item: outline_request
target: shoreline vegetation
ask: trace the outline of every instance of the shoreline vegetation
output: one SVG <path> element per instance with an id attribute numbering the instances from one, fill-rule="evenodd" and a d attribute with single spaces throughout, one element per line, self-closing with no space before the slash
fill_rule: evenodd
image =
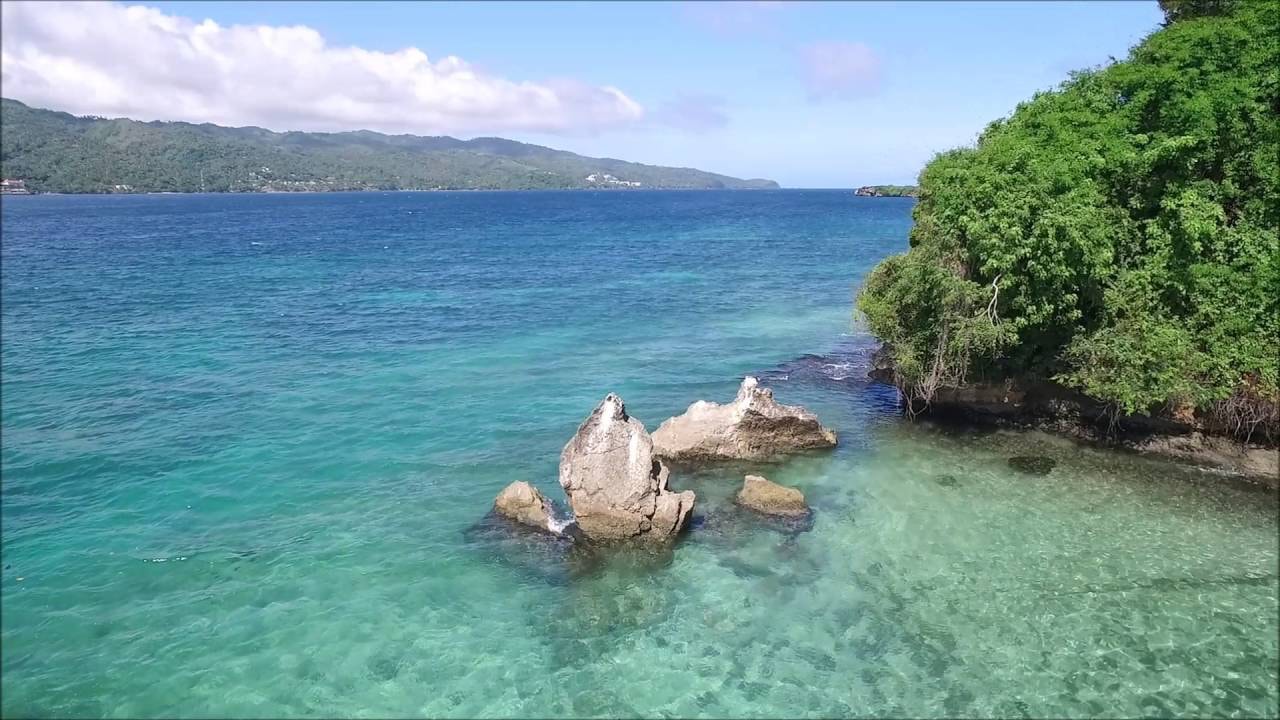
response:
<path id="1" fill-rule="evenodd" d="M 856 306 L 883 345 L 875 376 L 900 388 L 907 412 L 1043 426 L 1130 446 L 1172 449 L 1175 455 L 1276 478 L 1280 425 L 1280 204 L 1280 128 L 1274 120 L 1280 109 L 1280 28 L 1272 5 L 1221 0 L 1163 0 L 1167 23 L 1135 47 L 1126 60 L 1074 74 L 1057 89 L 1038 94 L 986 128 L 975 145 L 940 153 L 921 171 L 908 252 L 884 259 L 864 280 Z M 1223 451 L 1233 456 L 1227 463 L 1214 461 Z"/>
<path id="2" fill-rule="evenodd" d="M 775 180 L 743 179 L 695 169 L 657 166 L 606 158 L 596 158 L 491 136 L 464 140 L 446 136 L 389 135 L 365 130 L 334 133 L 306 132 L 273 132 L 262 128 L 85 117 L 36 108 L 8 98 L 0 99 L 0 177 L 21 183 L 29 193 L 98 194 L 380 191 L 588 189 L 598 190 L 691 189 L 778 189 Z"/>

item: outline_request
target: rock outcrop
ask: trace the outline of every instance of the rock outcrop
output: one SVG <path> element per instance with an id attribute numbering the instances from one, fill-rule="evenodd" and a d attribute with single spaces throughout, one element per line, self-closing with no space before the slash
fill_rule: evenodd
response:
<path id="1" fill-rule="evenodd" d="M 994 382 L 971 381 L 958 388 L 939 388 L 927 406 L 920 402 L 913 403 L 915 412 L 928 414 L 929 419 L 963 425 L 981 425 L 1034 429 L 1060 434 L 1105 447 L 1125 449 L 1230 473 L 1271 486 L 1280 485 L 1280 450 L 1275 439 L 1267 439 L 1262 431 L 1248 442 L 1230 436 L 1230 429 L 1210 424 L 1205 417 L 1179 418 L 1168 412 L 1147 415 L 1139 413 L 1115 415 L 1111 407 L 1076 390 L 1051 381 L 1028 378 L 1015 378 Z M 892 363 L 883 348 L 877 355 L 870 379 L 898 387 Z"/>
<path id="2" fill-rule="evenodd" d="M 801 491 L 775 483 L 761 476 L 747 475 L 741 488 L 736 497 L 736 502 L 745 507 L 763 514 L 794 518 L 803 516 L 809 513 L 809 508 Z"/>
<path id="3" fill-rule="evenodd" d="M 759 385 L 756 378 L 748 376 L 743 381 L 733 403 L 724 405 L 705 401 L 694 402 L 684 414 L 667 420 L 653 434 L 654 451 L 659 457 L 675 462 L 690 463 L 720 460 L 767 460 L 776 456 L 799 451 L 833 447 L 837 442 L 835 433 L 821 424 L 815 415 L 802 407 L 783 405 L 774 400 L 772 391 Z"/>
<path id="4" fill-rule="evenodd" d="M 589 539 L 615 539 L 641 536 L 659 538 L 673 537 L 683 528 L 691 513 L 695 499 L 693 491 L 673 492 L 667 489 L 669 470 L 654 456 L 652 439 L 641 422 L 627 415 L 622 399 L 610 392 L 580 426 L 561 454 L 559 480 L 566 493 L 580 531 Z"/>
<path id="5" fill-rule="evenodd" d="M 553 523 L 554 513 L 551 503 L 532 485 L 524 481 L 515 481 L 504 488 L 495 500 L 494 509 L 496 513 L 509 519 L 532 527 L 556 533 Z"/>

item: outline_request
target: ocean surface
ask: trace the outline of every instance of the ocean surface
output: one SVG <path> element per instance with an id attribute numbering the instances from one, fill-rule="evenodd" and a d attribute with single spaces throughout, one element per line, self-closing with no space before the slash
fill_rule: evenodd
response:
<path id="1" fill-rule="evenodd" d="M 2 715 L 93 717 L 391 717 L 1276 716 L 1278 707 L 1277 494 L 1223 476 L 1032 433 L 955 431 L 902 420 L 892 390 L 865 381 L 872 341 L 853 320 L 852 296 L 863 274 L 885 255 L 905 249 L 913 201 L 822 191 L 594 193 L 590 192 L 4 197 L 2 207 Z M 557 455 L 580 421 L 612 390 L 650 430 L 697 399 L 729 401 L 743 374 L 758 374 L 783 402 L 806 404 L 841 436 L 838 449 L 777 464 L 675 473 L 671 486 L 699 493 L 694 528 L 670 550 L 594 551 L 511 531 L 487 515 L 498 490 L 523 478 L 558 500 Z M 747 470 L 802 489 L 816 512 L 810 529 L 779 526 L 736 510 L 730 498 Z M 1007 459 L 1031 454 L 1057 461 L 1049 475 L 1020 474 Z"/>

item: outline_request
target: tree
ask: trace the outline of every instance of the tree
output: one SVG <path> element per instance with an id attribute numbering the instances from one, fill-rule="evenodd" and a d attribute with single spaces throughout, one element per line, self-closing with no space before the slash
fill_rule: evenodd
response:
<path id="1" fill-rule="evenodd" d="M 1028 376 L 1059 379 L 1128 413 L 1197 412 L 1206 424 L 1240 434 L 1280 434 L 1280 349 L 1280 129 L 1276 122 L 1280 34 L 1274 5 L 1201 2 L 1176 3 L 1177 21 L 1151 35 L 1122 62 L 1094 71 L 1076 73 L 1056 91 L 1039 94 L 984 130 L 975 147 L 940 154 L 922 172 L 909 253 L 887 260 L 868 277 L 857 303 L 896 364 L 900 386 L 926 401 L 938 387 L 963 385 L 968 379 Z"/>
<path id="2" fill-rule="evenodd" d="M 1165 25 L 1181 20 L 1205 16 L 1229 14 L 1241 0 L 1159 0 L 1159 5 L 1166 17 Z"/>

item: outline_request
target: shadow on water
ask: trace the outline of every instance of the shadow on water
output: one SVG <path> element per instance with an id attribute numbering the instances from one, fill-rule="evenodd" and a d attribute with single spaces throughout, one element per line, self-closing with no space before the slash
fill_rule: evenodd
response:
<path id="1" fill-rule="evenodd" d="M 616 651 L 619 642 L 669 619 L 676 596 L 662 586 L 675 557 L 676 546 L 686 540 L 688 534 L 674 541 L 641 540 L 608 542 L 590 542 L 555 536 L 514 523 L 492 512 L 463 532 L 468 543 L 484 560 L 555 591 L 551 596 L 535 601 L 528 614 L 535 619 L 528 629 L 545 643 L 549 673 L 566 668 L 594 673 L 598 660 Z M 575 699 L 574 706 L 586 714 L 635 714 L 635 710 L 616 705 L 608 696 Z"/>
<path id="2" fill-rule="evenodd" d="M 720 563 L 740 576 L 774 576 L 778 572 L 765 565 L 738 557 L 732 552 L 762 535 L 778 538 L 775 550 L 786 565 L 795 566 L 802 553 L 797 538 L 813 529 L 816 510 L 798 518 L 766 516 L 740 507 L 725 494 L 722 478 L 720 493 L 704 495 L 699 482 L 699 503 L 685 530 L 678 538 L 668 541 L 638 540 L 591 542 L 578 537 L 557 536 L 516 523 L 491 512 L 462 532 L 467 543 L 488 562 L 505 568 L 529 580 L 563 588 L 597 582 L 602 578 L 627 578 L 638 581 L 658 575 L 673 563 L 677 546 L 704 544 L 715 546 Z"/>
<path id="3" fill-rule="evenodd" d="M 805 354 L 774 367 L 759 372 L 757 376 L 765 386 L 783 383 L 801 383 L 825 389 L 845 390 L 852 387 L 864 387 L 873 383 L 868 375 L 873 366 L 873 356 L 877 348 L 868 335 L 847 335 L 842 337 L 829 352 L 822 354 Z"/>
<path id="4" fill-rule="evenodd" d="M 940 487 L 954 488 L 962 486 L 960 482 L 954 475 L 949 474 L 934 476 L 934 480 Z"/>
<path id="5" fill-rule="evenodd" d="M 586 542 L 579 537 L 557 536 L 510 521 L 491 512 L 462 532 L 472 549 L 490 562 L 507 568 L 526 578 L 554 586 L 565 587 L 576 581 L 594 578 L 606 572 L 640 576 L 659 572 L 674 560 L 674 547 L 680 540 L 661 542 L 646 541 Z"/>
<path id="6" fill-rule="evenodd" d="M 1015 470 L 1024 474 L 1038 476 L 1044 476 L 1049 474 L 1053 470 L 1057 463 L 1056 461 L 1050 458 L 1037 456 L 1013 456 L 1008 459 L 1008 465 Z"/>
<path id="7" fill-rule="evenodd" d="M 895 421 L 901 414 L 900 398 L 896 388 L 872 379 L 869 374 L 874 366 L 874 355 L 878 346 L 869 335 L 861 334 L 843 335 L 830 351 L 822 354 L 806 354 L 754 373 L 765 386 L 787 392 L 789 386 L 825 400 L 833 400 L 854 413 L 858 427 L 870 422 Z M 836 427 L 843 441 L 858 437 L 858 433 Z"/>
<path id="8" fill-rule="evenodd" d="M 219 547 L 217 542 L 209 542 L 210 547 L 164 556 L 121 558 L 127 561 L 120 572 L 129 574 L 140 587 L 148 587 L 158 592 L 171 587 L 186 586 L 193 582 L 215 582 L 268 573 L 271 566 L 288 560 L 292 555 L 313 543 L 316 537 L 316 532 L 305 532 L 278 542 L 265 544 L 257 547 Z"/>
<path id="9" fill-rule="evenodd" d="M 697 511 L 691 523 L 688 541 L 693 542 L 733 546 L 739 544 L 751 535 L 764 531 L 772 531 L 780 535 L 788 542 L 794 542 L 799 535 L 813 530 L 816 513 L 813 509 L 801 517 L 772 516 L 750 511 L 730 502 Z"/>

